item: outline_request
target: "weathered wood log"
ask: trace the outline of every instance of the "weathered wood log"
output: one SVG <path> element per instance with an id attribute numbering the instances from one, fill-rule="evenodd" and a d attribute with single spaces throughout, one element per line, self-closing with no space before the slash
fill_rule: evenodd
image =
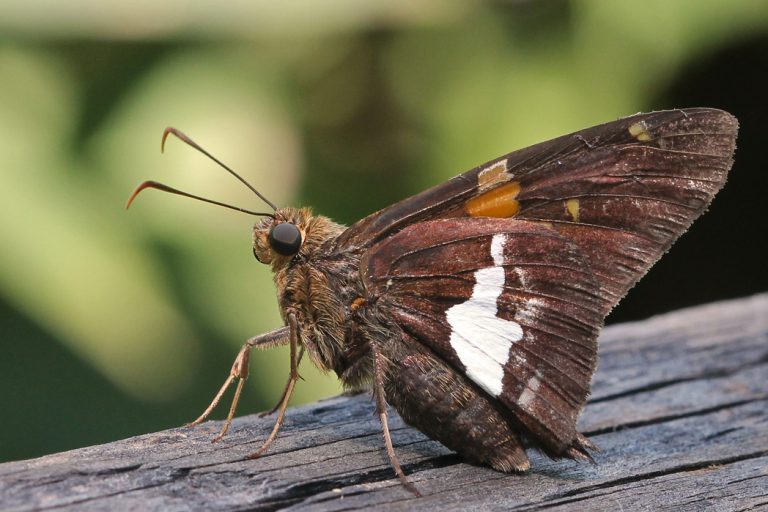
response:
<path id="1" fill-rule="evenodd" d="M 222 423 L 213 421 L 192 429 L 179 428 L 92 447 L 0 465 L 0 510 L 62 510 L 271 510 L 285 508 L 308 510 L 397 509 L 484 510 L 585 509 L 636 510 L 640 509 L 725 510 L 768 509 L 768 294 L 679 311 L 640 322 L 607 327 L 601 337 L 600 366 L 595 379 L 593 394 L 580 422 L 580 429 L 603 450 L 596 454 L 597 465 L 547 459 L 533 453 L 531 471 L 524 475 L 509 475 L 463 463 L 456 455 L 403 424 L 393 413 L 390 424 L 400 461 L 424 497 L 415 498 L 395 479 L 383 449 L 379 424 L 369 395 L 344 396 L 289 410 L 284 430 L 267 455 L 257 460 L 240 460 L 259 446 L 271 429 L 273 419 L 250 416 L 236 419 L 230 434 L 218 445 L 209 442 Z"/>

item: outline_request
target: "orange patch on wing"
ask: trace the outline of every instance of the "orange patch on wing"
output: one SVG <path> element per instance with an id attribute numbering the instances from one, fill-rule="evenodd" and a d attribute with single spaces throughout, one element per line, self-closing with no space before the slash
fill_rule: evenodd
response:
<path id="1" fill-rule="evenodd" d="M 517 214 L 520 208 L 520 204 L 516 198 L 520 192 L 521 188 L 519 182 L 512 182 L 484 193 L 465 202 L 465 210 L 470 217 L 489 217 L 504 218 L 511 217 Z"/>

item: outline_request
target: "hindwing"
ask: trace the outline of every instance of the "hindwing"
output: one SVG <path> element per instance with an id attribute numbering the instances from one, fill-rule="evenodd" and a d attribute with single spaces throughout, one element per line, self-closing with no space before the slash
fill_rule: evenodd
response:
<path id="1" fill-rule="evenodd" d="M 486 218 L 482 219 L 448 219 L 414 224 L 374 246 L 361 262 L 361 270 L 371 306 L 393 320 L 412 338 L 429 348 L 491 396 L 500 401 L 552 453 L 561 453 L 569 448 L 577 439 L 576 421 L 589 393 L 591 378 L 596 366 L 596 339 L 603 320 L 599 285 L 579 247 L 546 223 Z"/>

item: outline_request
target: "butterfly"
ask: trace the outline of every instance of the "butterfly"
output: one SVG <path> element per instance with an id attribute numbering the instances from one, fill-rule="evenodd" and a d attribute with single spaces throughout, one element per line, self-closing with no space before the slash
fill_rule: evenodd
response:
<path id="1" fill-rule="evenodd" d="M 636 115 L 583 130 L 507 154 L 373 214 L 347 228 L 306 208 L 277 207 L 238 175 L 177 129 L 167 128 L 162 143 L 171 133 L 211 158 L 255 192 L 273 211 L 256 212 L 193 195 L 154 181 L 141 183 L 125 207 L 145 188 L 158 189 L 260 216 L 251 233 L 254 257 L 273 271 L 284 327 L 248 340 L 237 356 L 229 376 L 209 407 L 192 424 L 204 422 L 233 382 L 238 387 L 218 441 L 230 426 L 246 378 L 251 349 L 286 345 L 290 346 L 290 375 L 278 405 L 276 425 L 254 458 L 264 453 L 277 436 L 298 377 L 298 365 L 305 355 L 322 371 L 333 371 L 347 388 L 371 387 L 392 469 L 406 488 L 416 493 L 397 460 L 388 426 L 388 405 L 394 408 L 405 422 L 474 463 L 505 472 L 526 471 L 530 465 L 523 440 L 553 458 L 589 460 L 596 446 L 575 429 L 588 395 L 597 363 L 597 338 L 606 315 L 654 263 L 707 207 L 725 182 L 732 163 L 738 124 L 733 116 L 717 109 L 693 108 Z"/>

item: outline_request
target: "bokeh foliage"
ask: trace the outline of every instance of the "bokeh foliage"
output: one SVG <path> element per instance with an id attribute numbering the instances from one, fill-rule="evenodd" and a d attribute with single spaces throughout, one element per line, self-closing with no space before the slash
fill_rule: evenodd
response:
<path id="1" fill-rule="evenodd" d="M 126 213 L 122 205 L 133 187 L 143 179 L 156 179 L 195 193 L 260 210 L 265 206 L 203 157 L 173 139 L 160 155 L 160 133 L 169 123 L 183 130 L 240 172 L 277 204 L 308 204 L 345 224 L 502 153 L 557 135 L 642 110 L 676 107 L 655 101 L 686 65 L 738 40 L 767 31 L 768 3 L 761 1 L 545 1 L 475 2 L 467 0 L 286 2 L 188 3 L 32 2 L 5 0 L 0 25 L 0 325 L 0 460 L 20 458 L 178 425 L 200 412 L 228 372 L 230 363 L 244 338 L 280 325 L 270 272 L 252 259 L 249 231 L 253 218 L 149 191 Z M 252 356 L 252 374 L 241 413 L 272 406 L 287 376 L 288 356 L 280 349 Z M 336 381 L 304 365 L 294 404 L 339 392 Z"/>

